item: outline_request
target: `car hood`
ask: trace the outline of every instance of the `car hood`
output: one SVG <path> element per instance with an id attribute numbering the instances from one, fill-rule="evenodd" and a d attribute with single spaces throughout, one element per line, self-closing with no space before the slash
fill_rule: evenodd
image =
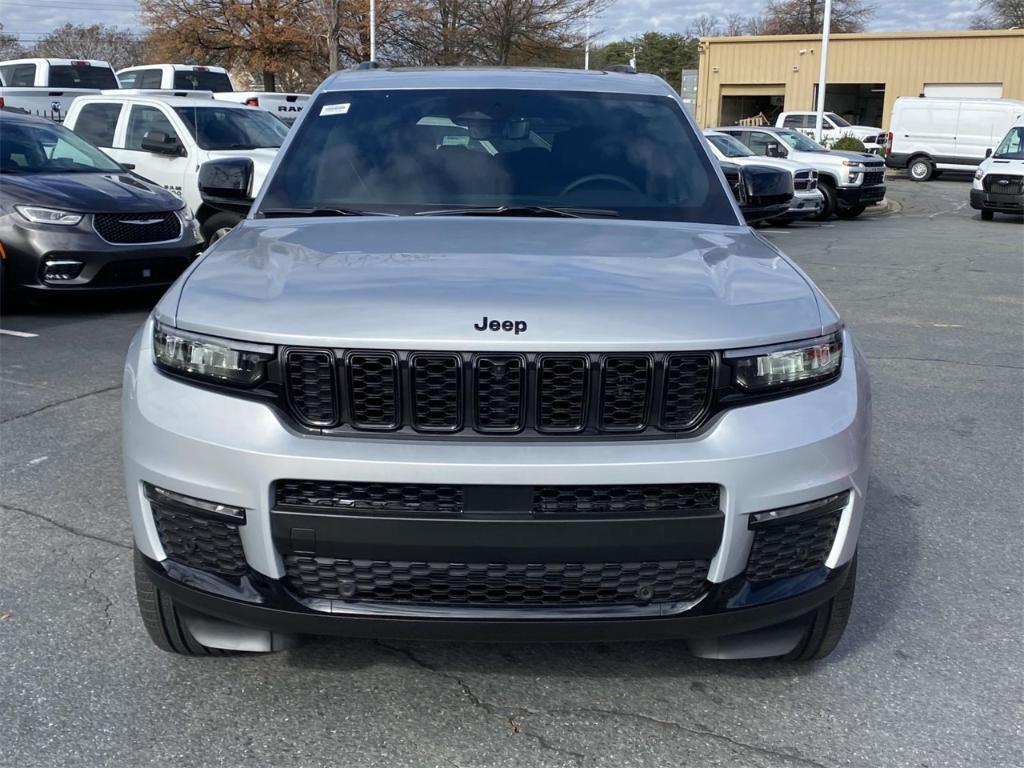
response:
<path id="1" fill-rule="evenodd" d="M 444 218 L 381 218 L 246 221 L 209 250 L 181 288 L 174 320 L 179 328 L 256 342 L 343 347 L 469 350 L 674 350 L 739 347 L 819 335 L 822 325 L 817 292 L 785 257 L 748 228 L 584 219 Z M 478 330 L 484 319 L 526 323 L 525 332 Z M 170 314 L 161 306 L 158 318 Z"/>
<path id="2" fill-rule="evenodd" d="M 126 173 L 55 173 L 51 174 L 4 174 L 0 189 L 0 196 L 6 204 L 36 205 L 78 212 L 102 212 L 121 213 L 175 210 L 183 205 L 182 201 L 171 193 L 137 176 Z"/>
<path id="3" fill-rule="evenodd" d="M 876 136 L 882 133 L 881 128 L 859 125 L 851 125 L 838 129 L 858 136 Z"/>
<path id="4" fill-rule="evenodd" d="M 728 162 L 744 166 L 754 165 L 767 166 L 786 170 L 792 173 L 805 170 L 814 170 L 811 166 L 801 162 L 784 159 L 758 155 L 750 157 L 734 157 L 728 158 Z"/>
<path id="5" fill-rule="evenodd" d="M 250 158 L 253 162 L 253 188 L 252 193 L 254 198 L 258 195 L 270 168 L 279 150 L 275 148 L 263 148 L 248 150 L 212 150 L 207 153 L 207 160 L 243 157 Z"/>

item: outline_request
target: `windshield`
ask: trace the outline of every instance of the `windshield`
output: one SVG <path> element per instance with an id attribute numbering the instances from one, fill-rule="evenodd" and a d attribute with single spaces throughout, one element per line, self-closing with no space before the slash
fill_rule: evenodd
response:
<path id="1" fill-rule="evenodd" d="M 1018 126 L 1010 129 L 1010 130 L 995 151 L 993 157 L 997 159 L 1013 159 L 1024 160 L 1024 126 Z"/>
<path id="2" fill-rule="evenodd" d="M 798 151 L 817 152 L 827 152 L 828 150 L 808 137 L 804 134 L 798 131 L 790 129 L 777 129 L 776 132 L 781 139 L 790 147 Z"/>
<path id="3" fill-rule="evenodd" d="M 727 192 L 678 105 L 668 97 L 533 90 L 384 90 L 324 93 L 313 104 L 269 184 L 259 211 L 343 209 L 406 214 L 472 207 L 489 209 L 534 207 L 588 209 L 580 215 L 617 215 L 627 218 L 736 224 L 736 217 Z"/>
<path id="4" fill-rule="evenodd" d="M 0 173 L 9 174 L 48 173 L 121 173 L 121 167 L 101 151 L 64 127 L 55 124 L 43 125 L 5 120 L 0 125 Z"/>
<path id="5" fill-rule="evenodd" d="M 179 70 L 174 72 L 173 88 L 184 90 L 208 90 L 216 93 L 233 91 L 229 76 L 224 72 L 204 70 L 191 70 L 183 71 Z"/>
<path id="6" fill-rule="evenodd" d="M 825 113 L 828 118 L 838 127 L 849 127 L 852 125 L 838 114 L 831 112 L 828 113 Z"/>
<path id="7" fill-rule="evenodd" d="M 257 109 L 204 106 L 200 107 L 179 107 L 174 110 L 185 123 L 190 133 L 202 149 L 215 150 L 270 148 L 279 148 L 288 132 L 288 127 L 268 113 Z"/>
<path id="8" fill-rule="evenodd" d="M 85 65 L 56 65 L 49 68 L 49 87 L 56 88 L 115 89 L 119 87 L 114 72 L 108 67 Z"/>
<path id="9" fill-rule="evenodd" d="M 707 135 L 708 141 L 726 157 L 751 157 L 756 154 L 735 138 L 724 134 L 717 135 Z"/>

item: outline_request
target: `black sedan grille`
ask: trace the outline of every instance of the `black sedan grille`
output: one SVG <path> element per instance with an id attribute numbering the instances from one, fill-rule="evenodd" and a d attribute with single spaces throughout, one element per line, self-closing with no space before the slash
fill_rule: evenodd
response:
<path id="1" fill-rule="evenodd" d="M 665 561 L 622 563 L 469 563 L 339 559 L 287 553 L 284 558 L 288 583 L 295 592 L 308 597 L 353 602 L 424 605 L 505 607 L 529 606 L 574 607 L 609 605 L 644 605 L 694 600 L 703 593 L 709 565 L 707 560 Z"/>
<path id="2" fill-rule="evenodd" d="M 289 408 L 302 424 L 331 430 L 408 431 L 444 434 L 471 430 L 484 434 L 540 433 L 554 435 L 656 432 L 684 432 L 697 428 L 709 411 L 713 392 L 715 364 L 711 353 L 519 354 L 292 349 L 284 352 L 283 375 Z"/>
<path id="3" fill-rule="evenodd" d="M 1020 194 L 1024 193 L 1024 177 L 1015 175 L 1003 174 L 986 174 L 983 179 L 983 186 L 986 191 L 1003 194 Z"/>
<path id="4" fill-rule="evenodd" d="M 94 214 L 94 225 L 96 232 L 107 242 L 117 244 L 138 244 L 163 242 L 177 239 L 181 233 L 181 222 L 176 213 L 171 212 L 151 213 Z"/>

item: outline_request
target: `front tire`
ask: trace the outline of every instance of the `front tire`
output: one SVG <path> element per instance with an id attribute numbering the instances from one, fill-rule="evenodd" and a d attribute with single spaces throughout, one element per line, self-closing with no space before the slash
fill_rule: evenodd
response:
<path id="1" fill-rule="evenodd" d="M 913 159 L 908 166 L 908 172 L 911 179 L 916 182 L 925 182 L 932 178 L 935 170 L 933 162 L 927 157 L 921 156 Z"/>
<path id="2" fill-rule="evenodd" d="M 836 595 L 812 613 L 810 624 L 797 646 L 788 654 L 781 658 L 786 661 L 806 662 L 824 658 L 834 651 L 846 628 L 853 604 L 857 567 L 857 559 L 855 555 L 850 565 L 844 584 Z"/>
<path id="3" fill-rule="evenodd" d="M 212 215 L 203 222 L 201 226 L 201 234 L 207 246 L 211 245 L 225 235 L 241 221 L 242 216 L 236 213 L 222 211 Z"/>
<path id="4" fill-rule="evenodd" d="M 994 218 L 994 212 L 990 210 L 980 210 L 981 220 L 988 221 L 992 221 Z"/>
<path id="5" fill-rule="evenodd" d="M 831 184 L 819 181 L 818 188 L 821 192 L 824 199 L 822 208 L 816 215 L 811 218 L 816 221 L 827 221 L 836 211 L 838 207 L 838 199 L 834 188 Z"/>
<path id="6" fill-rule="evenodd" d="M 134 573 L 136 592 L 140 613 L 146 630 L 153 643 L 162 650 L 170 653 L 187 656 L 215 656 L 232 655 L 227 651 L 208 647 L 198 642 L 191 633 L 180 615 L 175 601 L 160 590 L 150 578 L 143 563 L 141 556 L 137 550 L 134 554 Z"/>
<path id="7" fill-rule="evenodd" d="M 866 205 L 857 205 L 838 209 L 837 208 L 836 215 L 841 219 L 852 219 L 861 215 L 866 209 Z"/>

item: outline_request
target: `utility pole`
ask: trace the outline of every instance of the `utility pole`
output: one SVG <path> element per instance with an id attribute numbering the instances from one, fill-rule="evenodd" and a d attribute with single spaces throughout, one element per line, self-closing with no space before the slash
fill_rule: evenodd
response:
<path id="1" fill-rule="evenodd" d="M 821 56 L 817 97 L 815 124 L 815 140 L 820 143 L 822 136 L 822 131 L 826 86 L 826 81 L 829 35 L 830 35 L 831 7 L 831 0 L 825 0 L 824 5 Z"/>
<path id="2" fill-rule="evenodd" d="M 375 0 L 369 0 L 370 4 L 370 29 L 369 31 L 370 61 L 376 61 L 376 23 Z"/>
<path id="3" fill-rule="evenodd" d="M 638 50 L 635 44 L 632 49 L 632 55 L 630 59 L 629 64 L 633 69 L 636 69 L 636 59 Z"/>
<path id="4" fill-rule="evenodd" d="M 585 50 L 584 69 L 589 71 L 590 57 L 590 21 L 588 16 L 586 21 L 585 32 L 586 37 L 585 42 Z"/>

